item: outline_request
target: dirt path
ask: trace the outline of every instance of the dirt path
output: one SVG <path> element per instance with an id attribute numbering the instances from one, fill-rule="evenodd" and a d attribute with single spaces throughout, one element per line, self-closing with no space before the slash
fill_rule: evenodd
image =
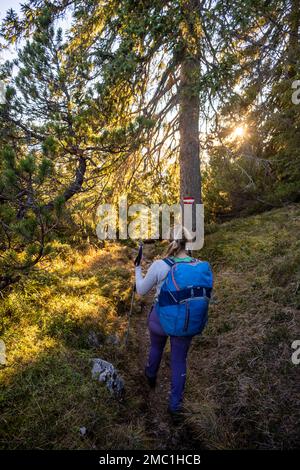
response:
<path id="1" fill-rule="evenodd" d="M 141 409 L 147 433 L 153 449 L 161 450 L 166 449 L 195 449 L 199 450 L 200 443 L 193 437 L 187 424 L 184 420 L 179 424 L 174 425 L 167 411 L 168 400 L 170 385 L 170 345 L 169 341 L 167 342 L 159 371 L 157 384 L 155 389 L 150 389 L 143 375 L 144 368 L 146 363 L 150 340 L 147 325 L 147 319 L 153 300 L 153 292 L 142 299 L 136 299 L 140 306 L 140 314 L 134 315 L 132 319 L 132 329 L 135 339 L 138 344 L 138 352 L 136 361 L 136 365 L 139 372 L 136 379 L 137 390 L 143 397 Z M 143 273 L 147 270 L 152 261 L 148 256 L 149 247 L 144 248 Z"/>

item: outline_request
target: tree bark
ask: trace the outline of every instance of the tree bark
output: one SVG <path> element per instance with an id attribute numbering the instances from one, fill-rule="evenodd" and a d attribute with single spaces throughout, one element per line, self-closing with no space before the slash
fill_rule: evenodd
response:
<path id="1" fill-rule="evenodd" d="M 65 189 L 64 193 L 62 195 L 64 203 L 65 202 L 66 202 L 70 199 L 76 194 L 80 192 L 83 185 L 86 171 L 87 167 L 86 158 L 82 155 L 81 154 L 78 160 L 78 165 L 75 172 L 75 176 L 74 180 L 70 185 L 69 187 Z M 48 203 L 43 207 L 47 209 L 48 210 L 52 210 L 55 206 L 55 201 L 53 200 Z"/>
<path id="2" fill-rule="evenodd" d="M 200 9 L 198 0 L 188 0 L 184 2 L 183 13 L 186 23 L 186 29 L 183 30 L 182 39 L 183 45 L 180 75 L 179 104 L 179 125 L 180 147 L 179 153 L 180 173 L 180 198 L 182 206 L 184 197 L 194 197 L 192 226 L 195 231 L 195 204 L 199 204 L 202 202 L 201 193 L 201 185 L 200 162 L 199 121 L 200 100 L 199 93 L 200 66 L 199 7 Z"/>
<path id="3" fill-rule="evenodd" d="M 180 93 L 179 124 L 180 146 L 179 156 L 180 168 L 180 197 L 182 202 L 184 197 L 193 197 L 196 203 L 201 203 L 201 187 L 200 164 L 199 151 L 200 153 L 199 132 L 199 92 L 194 90 L 199 78 L 199 62 L 194 58 L 188 58 L 183 60 L 181 65 L 180 82 Z"/>

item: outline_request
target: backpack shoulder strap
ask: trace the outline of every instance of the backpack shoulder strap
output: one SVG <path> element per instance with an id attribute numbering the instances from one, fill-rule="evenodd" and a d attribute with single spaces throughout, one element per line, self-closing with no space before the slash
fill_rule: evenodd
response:
<path id="1" fill-rule="evenodd" d="M 175 261 L 174 261 L 169 258 L 163 258 L 162 260 L 170 267 L 172 267 L 175 263 Z"/>

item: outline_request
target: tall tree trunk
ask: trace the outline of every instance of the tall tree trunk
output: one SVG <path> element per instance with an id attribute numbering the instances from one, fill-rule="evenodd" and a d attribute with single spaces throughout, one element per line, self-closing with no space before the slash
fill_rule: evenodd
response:
<path id="1" fill-rule="evenodd" d="M 183 51 L 180 74 L 179 117 L 179 124 L 180 146 L 179 156 L 180 168 L 180 193 L 181 205 L 184 197 L 193 197 L 195 202 L 193 209 L 193 229 L 195 229 L 195 204 L 202 203 L 201 192 L 200 157 L 199 154 L 200 150 L 199 135 L 199 110 L 200 106 L 199 91 L 200 68 L 199 49 L 200 38 L 199 37 L 199 4 L 198 0 L 186 0 L 183 6 L 183 12 L 186 22 L 186 27 L 183 32 Z"/>
<path id="2" fill-rule="evenodd" d="M 180 145 L 179 162 L 180 160 L 180 196 L 181 200 L 185 197 L 189 196 L 194 198 L 196 203 L 201 203 L 201 185 L 199 152 L 200 148 L 199 139 L 199 93 L 194 90 L 198 84 L 199 76 L 199 64 L 196 59 L 188 58 L 183 60 L 181 65 L 180 82 L 180 96 L 179 123 Z"/>

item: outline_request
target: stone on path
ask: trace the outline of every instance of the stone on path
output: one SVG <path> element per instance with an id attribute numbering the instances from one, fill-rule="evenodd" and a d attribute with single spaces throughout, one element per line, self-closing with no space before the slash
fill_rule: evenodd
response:
<path id="1" fill-rule="evenodd" d="M 99 358 L 92 359 L 93 364 L 92 373 L 93 378 L 95 378 L 99 381 L 105 383 L 108 389 L 115 397 L 119 399 L 123 397 L 125 390 L 124 381 L 115 368 L 112 364 L 106 361 Z"/>

